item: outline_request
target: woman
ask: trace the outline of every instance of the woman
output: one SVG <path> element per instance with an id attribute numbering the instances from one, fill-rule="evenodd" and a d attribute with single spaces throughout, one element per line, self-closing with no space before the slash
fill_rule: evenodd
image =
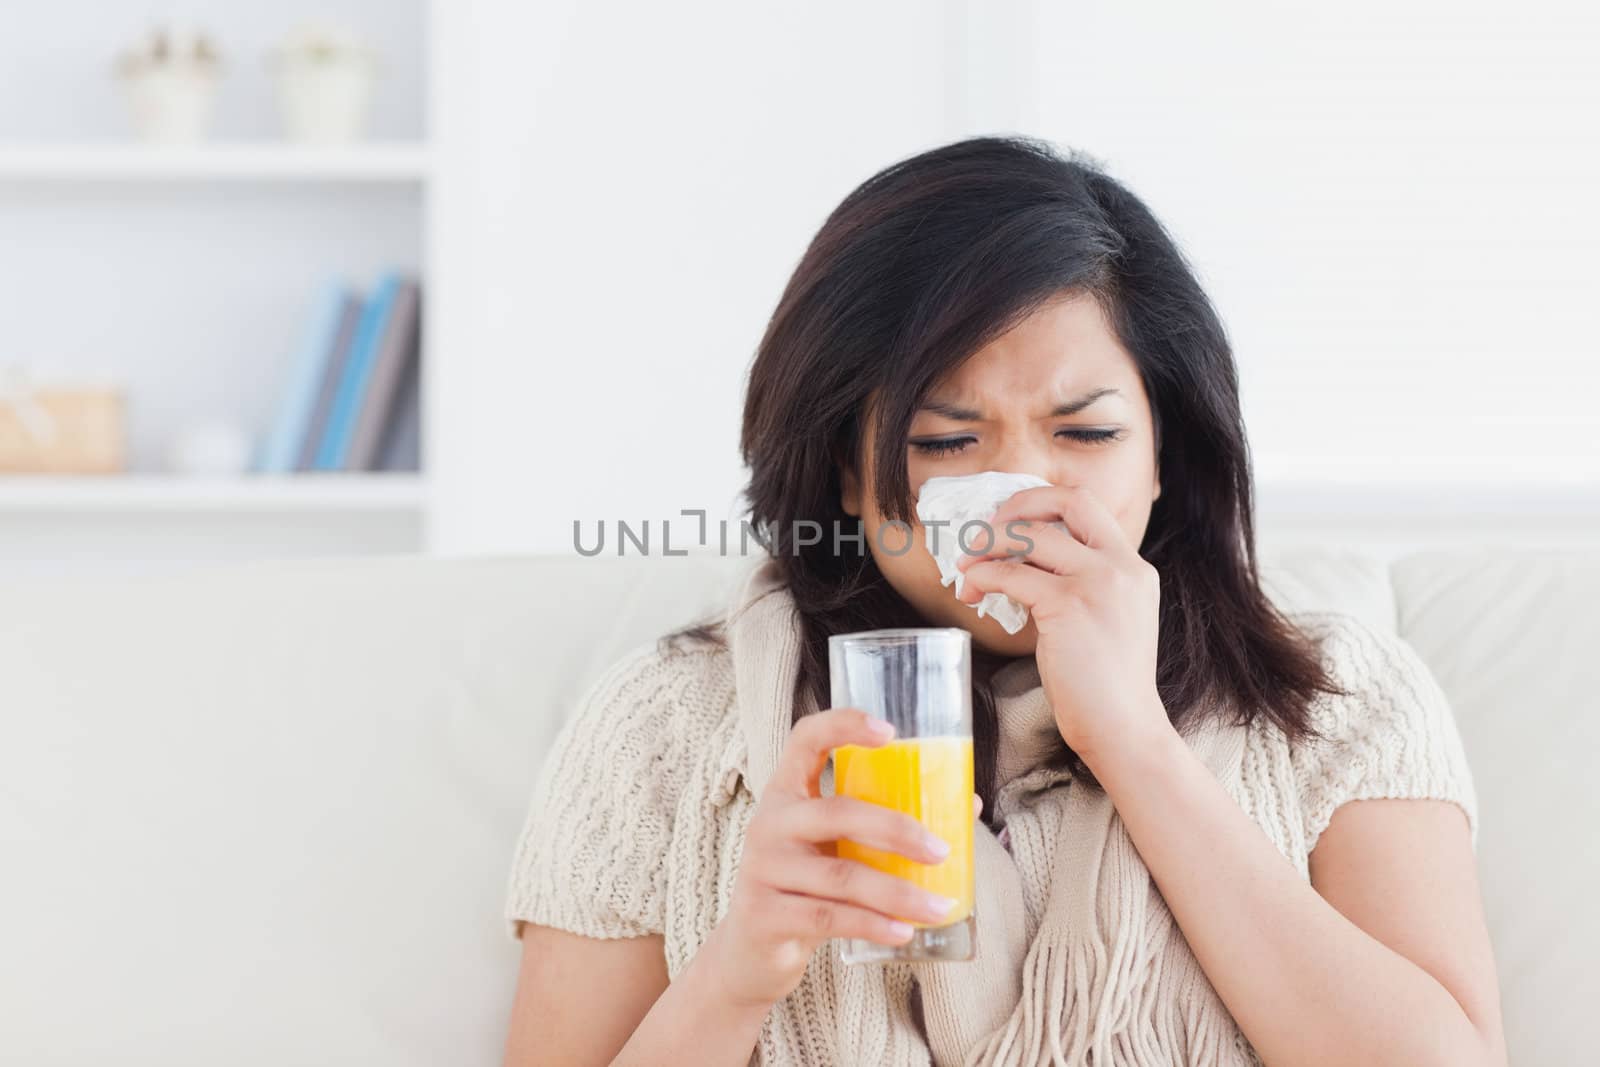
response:
<path id="1" fill-rule="evenodd" d="M 1233 359 L 1223 327 L 1173 240 L 1139 200 L 1087 159 L 1029 139 L 983 137 L 944 146 L 891 166 L 855 189 L 823 224 L 785 290 L 751 368 L 742 433 L 752 524 L 770 542 L 720 619 L 667 638 L 616 663 L 563 728 L 540 777 L 512 873 L 506 915 L 524 947 L 507 1063 L 886 1064 L 1504 1064 L 1497 982 L 1475 878 L 1476 794 L 1446 698 L 1410 646 L 1348 614 L 1277 609 L 1257 578 L 1249 461 Z M 831 842 L 850 837 L 930 863 L 941 855 L 911 818 L 827 793 L 829 749 L 884 741 L 861 711 L 828 707 L 827 635 L 892 626 L 964 626 L 973 642 L 979 953 L 972 963 L 843 966 L 832 938 L 905 939 L 890 916 L 942 916 L 910 883 L 836 857 Z M 1014 494 L 989 519 L 1000 538 L 963 557 L 963 595 L 941 584 L 913 503 L 927 477 L 1025 471 L 1050 483 Z M 989 591 L 1028 607 L 1028 623 L 1014 635 L 971 607 Z"/>

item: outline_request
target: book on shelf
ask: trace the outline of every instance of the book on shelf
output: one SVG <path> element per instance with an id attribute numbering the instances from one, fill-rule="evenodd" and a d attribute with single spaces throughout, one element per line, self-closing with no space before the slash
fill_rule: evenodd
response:
<path id="1" fill-rule="evenodd" d="M 337 326 L 318 340 L 318 381 L 310 416 L 296 439 L 297 453 L 292 469 L 298 473 L 313 470 L 318 445 L 326 429 L 339 383 L 346 367 L 362 305 L 360 295 L 354 288 L 342 283 L 344 298 Z"/>
<path id="2" fill-rule="evenodd" d="M 420 467 L 420 279 L 412 272 L 395 268 L 382 273 L 370 294 L 363 297 L 345 278 L 325 277 L 316 294 L 302 340 L 291 364 L 280 402 L 254 468 L 261 473 L 328 471 L 417 471 Z"/>
<path id="3" fill-rule="evenodd" d="M 419 471 L 421 466 L 420 445 L 421 400 L 420 395 L 420 360 L 414 358 L 407 361 L 403 370 L 391 418 L 387 422 L 380 445 L 380 455 L 376 469 L 384 471 Z"/>
<path id="4" fill-rule="evenodd" d="M 396 404 L 406 371 L 418 361 L 420 333 L 420 285 L 414 277 L 397 275 L 392 300 L 386 312 L 367 380 L 362 384 L 342 462 L 343 469 L 379 470 L 384 439 L 398 412 Z"/>
<path id="5" fill-rule="evenodd" d="M 340 327 L 341 322 L 359 306 L 356 296 L 343 281 L 329 276 L 321 284 L 314 299 L 311 313 L 291 364 L 283 395 L 271 424 L 263 440 L 254 467 L 261 473 L 282 473 L 294 469 L 297 453 L 314 419 L 316 398 L 330 340 Z"/>

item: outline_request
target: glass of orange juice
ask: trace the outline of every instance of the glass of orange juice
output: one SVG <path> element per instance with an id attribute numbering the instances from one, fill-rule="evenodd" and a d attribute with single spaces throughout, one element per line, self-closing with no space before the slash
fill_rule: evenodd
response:
<path id="1" fill-rule="evenodd" d="M 913 916 L 896 916 L 916 928 L 912 939 L 897 947 L 863 939 L 844 939 L 840 952 L 846 964 L 916 959 L 954 961 L 974 959 L 974 770 L 972 735 L 970 634 L 962 628 L 886 628 L 829 637 L 831 705 L 859 708 L 895 724 L 895 737 L 881 746 L 845 745 L 832 750 L 833 792 L 909 813 L 950 846 L 950 854 L 940 863 L 928 864 L 842 838 L 837 843 L 837 856 L 856 860 L 958 901 L 944 919 L 931 923 Z"/>

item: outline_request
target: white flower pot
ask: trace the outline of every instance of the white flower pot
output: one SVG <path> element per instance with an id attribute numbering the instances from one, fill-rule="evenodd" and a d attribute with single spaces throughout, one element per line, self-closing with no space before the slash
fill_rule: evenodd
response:
<path id="1" fill-rule="evenodd" d="M 320 59 L 290 54 L 280 57 L 277 66 L 278 97 L 286 136 L 292 141 L 316 144 L 336 144 L 354 141 L 364 134 L 369 113 L 374 79 L 374 62 L 358 53 L 339 59 Z"/>
<path id="2" fill-rule="evenodd" d="M 145 141 L 168 143 L 191 143 L 203 139 L 209 131 L 215 108 L 217 78 L 215 70 L 208 67 L 189 65 L 169 65 L 145 70 L 125 76 L 124 83 L 132 114 L 136 136 Z"/>

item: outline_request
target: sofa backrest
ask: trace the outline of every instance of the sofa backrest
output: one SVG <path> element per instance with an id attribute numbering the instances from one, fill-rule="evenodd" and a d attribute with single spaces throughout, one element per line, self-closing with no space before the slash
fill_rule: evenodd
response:
<path id="1" fill-rule="evenodd" d="M 500 917 L 512 846 L 548 740 L 591 682 L 623 653 L 721 606 L 750 559 L 699 555 L 680 558 L 394 558 L 221 565 L 161 576 L 11 579 L 0 582 L 0 841 L 3 854 L 0 1062 L 178 1064 L 318 1062 L 498 1064 L 518 958 Z M 1280 603 L 1349 611 L 1407 637 L 1435 670 L 1456 708 L 1481 794 L 1480 864 L 1516 1063 L 1587 1063 L 1597 922 L 1590 904 L 1600 879 L 1589 763 L 1597 752 L 1600 553 L 1514 551 L 1416 554 L 1391 565 L 1360 554 L 1317 549 L 1267 560 L 1262 578 Z"/>

